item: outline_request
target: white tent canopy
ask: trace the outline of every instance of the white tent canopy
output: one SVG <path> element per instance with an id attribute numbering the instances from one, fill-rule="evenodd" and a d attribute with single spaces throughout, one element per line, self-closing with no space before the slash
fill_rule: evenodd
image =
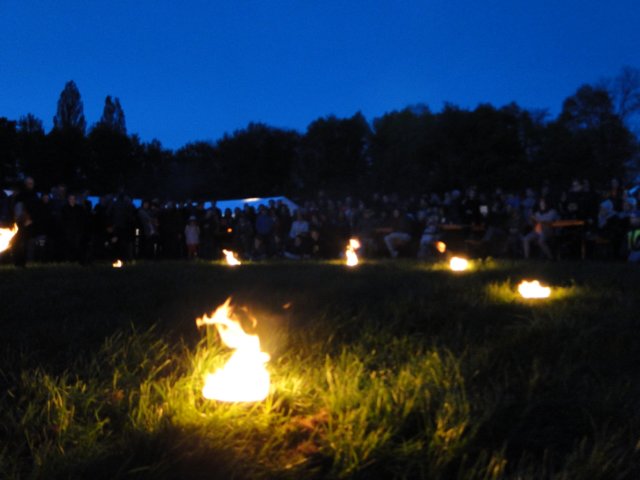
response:
<path id="1" fill-rule="evenodd" d="M 289 199 L 283 196 L 277 196 L 275 197 L 258 197 L 241 199 L 225 200 L 216 201 L 216 207 L 223 211 L 228 208 L 233 212 L 235 208 L 240 208 L 241 210 L 247 205 L 257 208 L 261 205 L 269 206 L 270 202 L 276 203 L 281 202 L 288 206 L 289 209 L 292 213 L 300 207 Z M 205 208 L 209 208 L 211 202 L 205 202 Z"/>
<path id="2" fill-rule="evenodd" d="M 257 208 L 261 205 L 269 206 L 270 202 L 276 203 L 281 202 L 288 206 L 288 207 L 292 213 L 300 207 L 285 196 L 276 196 L 274 197 L 255 197 L 240 199 L 220 200 L 215 202 L 216 207 L 220 209 L 223 213 L 228 207 L 232 212 L 237 208 L 243 209 L 247 205 Z M 94 207 L 99 201 L 99 197 L 95 196 L 86 197 L 92 204 Z M 142 204 L 142 200 L 133 198 L 132 201 L 135 207 L 139 208 Z M 204 204 L 205 209 L 211 208 L 213 202 L 207 200 Z"/>

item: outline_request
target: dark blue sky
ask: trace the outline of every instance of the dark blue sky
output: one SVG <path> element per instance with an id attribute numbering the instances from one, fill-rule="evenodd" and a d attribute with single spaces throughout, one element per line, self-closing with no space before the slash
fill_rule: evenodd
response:
<path id="1" fill-rule="evenodd" d="M 526 108 L 546 108 L 556 115 L 564 99 L 581 85 L 616 75 L 624 64 L 640 68 L 640 2 L 636 0 L 372 0 L 364 1 L 260 0 L 208 1 L 184 0 L 85 0 L 0 0 L 0 115 L 15 119 L 29 112 L 37 115 L 50 130 L 58 96 L 66 81 L 73 79 L 80 89 L 89 126 L 99 119 L 106 94 L 120 97 L 130 133 L 138 133 L 144 141 L 159 138 L 166 147 L 177 148 L 192 140 L 214 140 L 253 121 L 303 131 L 312 120 L 325 115 L 349 116 L 360 110 L 369 119 L 411 104 L 425 103 L 438 112 L 446 101 L 471 109 L 483 101 L 499 106 L 514 101 Z"/>

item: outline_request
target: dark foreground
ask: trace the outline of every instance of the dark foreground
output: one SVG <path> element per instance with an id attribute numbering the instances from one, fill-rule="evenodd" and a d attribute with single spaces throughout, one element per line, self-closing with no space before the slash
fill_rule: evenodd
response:
<path id="1" fill-rule="evenodd" d="M 547 264 L 503 262 L 480 266 L 470 273 L 454 274 L 438 266 L 401 262 L 365 264 L 353 272 L 338 264 L 289 263 L 244 265 L 234 271 L 220 264 L 166 263 L 131 265 L 119 270 L 108 267 L 45 266 L 21 270 L 0 268 L 0 478 L 435 478 L 488 479 L 493 478 L 640 479 L 640 271 L 628 265 L 585 263 Z M 213 334 L 197 330 L 194 319 L 218 306 L 229 295 L 255 313 L 264 347 L 271 355 L 272 390 L 266 401 L 255 404 L 225 404 L 201 399 L 200 391 L 205 373 L 219 367 L 229 353 Z M 519 279 L 535 276 L 559 288 L 549 301 L 522 301 L 513 292 Z"/>

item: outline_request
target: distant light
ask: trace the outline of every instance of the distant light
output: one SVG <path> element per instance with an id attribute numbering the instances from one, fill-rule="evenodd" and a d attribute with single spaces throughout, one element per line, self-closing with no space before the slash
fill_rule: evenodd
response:
<path id="1" fill-rule="evenodd" d="M 360 248 L 361 245 L 358 239 L 353 238 L 350 239 L 345 252 L 346 261 L 346 265 L 350 267 L 354 267 L 354 266 L 358 265 L 359 261 L 356 250 Z"/>
<path id="2" fill-rule="evenodd" d="M 437 241 L 439 242 L 436 242 L 436 247 L 437 251 L 441 253 L 445 253 L 447 247 L 445 243 L 441 241 Z"/>
<path id="3" fill-rule="evenodd" d="M 542 286 L 538 280 L 534 280 L 530 282 L 526 281 L 522 281 L 518 286 L 518 291 L 523 298 L 532 298 L 536 299 L 541 298 L 545 298 L 549 297 L 551 292 L 551 288 L 547 286 Z"/>
<path id="4" fill-rule="evenodd" d="M 223 249 L 222 251 L 225 256 L 227 264 L 230 266 L 235 266 L 242 265 L 240 261 L 237 257 L 235 252 L 229 250 Z"/>
<path id="5" fill-rule="evenodd" d="M 468 269 L 469 263 L 467 259 L 459 257 L 452 257 L 450 260 L 449 264 L 452 271 L 463 271 Z"/>
<path id="6" fill-rule="evenodd" d="M 247 198 L 242 200 L 243 202 L 248 203 L 255 202 L 261 200 L 261 198 L 259 197 L 253 197 L 251 198 Z"/>

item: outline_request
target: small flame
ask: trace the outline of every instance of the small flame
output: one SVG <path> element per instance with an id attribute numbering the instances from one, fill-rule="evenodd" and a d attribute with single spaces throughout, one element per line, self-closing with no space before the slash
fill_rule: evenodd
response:
<path id="1" fill-rule="evenodd" d="M 352 267 L 358 265 L 359 261 L 356 251 L 361 245 L 358 239 L 351 238 L 345 252 L 346 260 L 346 266 Z"/>
<path id="2" fill-rule="evenodd" d="M 228 298 L 225 303 L 219 306 L 211 316 L 204 315 L 203 317 L 196 319 L 197 326 L 210 325 L 215 325 L 222 341 L 225 345 L 235 350 L 225 365 L 212 374 L 207 375 L 202 392 L 204 397 L 208 399 L 229 402 L 250 402 L 263 400 L 268 395 L 270 386 L 270 377 L 265 365 L 271 357 L 261 349 L 258 335 L 250 335 L 244 332 L 240 323 L 233 315 L 233 308 L 229 306 L 232 298 Z"/>
<path id="3" fill-rule="evenodd" d="M 112 263 L 112 267 L 115 268 L 122 268 L 123 264 L 123 262 L 119 259 L 116 260 L 116 261 Z"/>
<path id="4" fill-rule="evenodd" d="M 450 259 L 449 266 L 450 264 L 450 269 L 454 271 L 464 271 L 468 269 L 469 265 L 469 263 L 467 259 L 455 256 Z"/>
<path id="5" fill-rule="evenodd" d="M 15 223 L 12 228 L 0 228 L 0 253 L 3 252 L 9 248 L 12 240 L 18 231 L 18 227 Z"/>
<path id="6" fill-rule="evenodd" d="M 238 259 L 235 253 L 235 252 L 228 250 L 224 249 L 222 250 L 226 258 L 226 261 L 229 266 L 234 266 L 241 265 L 241 263 Z"/>
<path id="7" fill-rule="evenodd" d="M 538 280 L 534 280 L 530 282 L 528 281 L 522 281 L 518 286 L 518 291 L 523 298 L 545 298 L 549 297 L 551 292 L 551 288 L 547 286 L 542 286 Z"/>
<path id="8" fill-rule="evenodd" d="M 445 243 L 441 241 L 437 241 L 435 245 L 438 252 L 443 253 L 445 253 L 447 247 Z"/>

